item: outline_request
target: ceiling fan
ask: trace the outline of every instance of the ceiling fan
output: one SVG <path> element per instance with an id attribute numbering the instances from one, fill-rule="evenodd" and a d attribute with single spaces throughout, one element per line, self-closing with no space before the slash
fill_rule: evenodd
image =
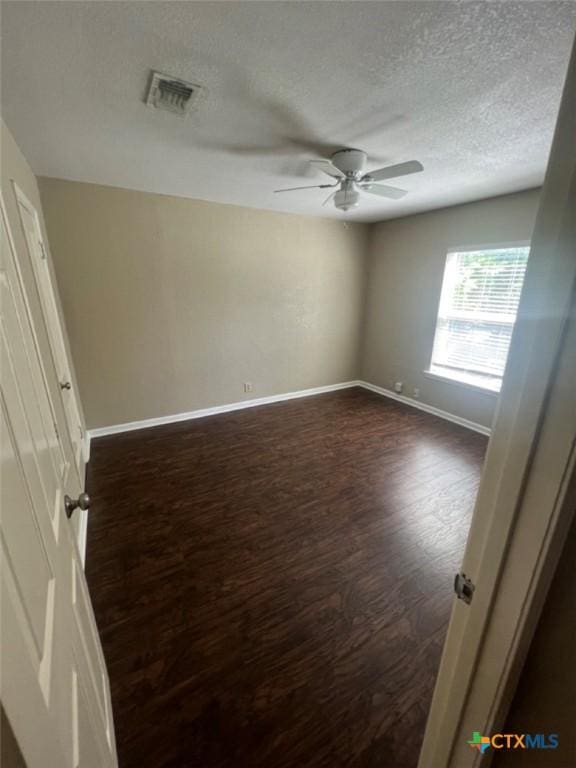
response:
<path id="1" fill-rule="evenodd" d="M 333 153 L 329 159 L 317 160 L 310 160 L 311 165 L 319 169 L 336 180 L 336 183 L 313 185 L 276 190 L 275 193 L 287 192 L 315 188 L 324 189 L 331 188 L 335 189 L 324 202 L 323 207 L 333 201 L 336 208 L 346 211 L 359 206 L 361 194 L 365 192 L 389 199 L 401 199 L 408 191 L 396 187 L 376 183 L 385 180 L 423 171 L 423 167 L 420 162 L 413 160 L 367 172 L 365 170 L 367 159 L 367 154 L 359 149 L 344 148 Z"/>

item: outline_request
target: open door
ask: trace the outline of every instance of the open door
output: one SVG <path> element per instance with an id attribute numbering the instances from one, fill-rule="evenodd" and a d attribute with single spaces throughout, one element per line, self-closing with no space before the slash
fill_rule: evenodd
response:
<path id="1" fill-rule="evenodd" d="M 1 704 L 27 768 L 114 768 L 117 763 L 110 700 L 109 683 L 77 547 L 65 507 L 65 494 L 78 495 L 76 475 L 70 468 L 57 426 L 14 246 L 2 203 L 0 221 L 0 317 L 1 367 L 0 372 L 1 506 Z"/>
<path id="2" fill-rule="evenodd" d="M 80 409 L 69 362 L 52 280 L 48 263 L 48 249 L 44 241 L 37 211 L 19 187 L 13 182 L 14 190 L 23 231 L 41 305 L 61 395 L 68 433 L 78 471 L 82 476 L 84 461 L 87 461 L 85 436 L 80 414 Z"/>
<path id="3" fill-rule="evenodd" d="M 493 428 L 461 572 L 474 587 L 471 601 L 455 600 L 418 768 L 470 768 L 489 763 L 494 749 L 481 750 L 473 733 L 489 737 L 500 729 L 574 511 L 576 478 L 576 300 L 576 48 L 570 63 L 533 238 L 525 282 L 507 364 L 498 411 Z"/>

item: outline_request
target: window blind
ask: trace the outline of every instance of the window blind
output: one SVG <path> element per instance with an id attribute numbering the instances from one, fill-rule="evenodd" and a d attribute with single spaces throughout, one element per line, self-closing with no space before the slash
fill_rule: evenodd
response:
<path id="1" fill-rule="evenodd" d="M 494 377 L 502 377 L 515 321 L 529 253 L 529 247 L 508 248 L 449 253 L 447 257 L 432 356 L 432 366 Z"/>

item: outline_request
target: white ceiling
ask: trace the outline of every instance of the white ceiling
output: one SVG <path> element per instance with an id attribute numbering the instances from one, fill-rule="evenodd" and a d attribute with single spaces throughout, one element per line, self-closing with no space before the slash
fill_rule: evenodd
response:
<path id="1" fill-rule="evenodd" d="M 327 179 L 306 166 L 305 158 L 322 157 L 341 146 L 361 147 L 375 158 L 370 168 L 417 158 L 425 165 L 425 172 L 396 182 L 411 192 L 400 202 L 367 197 L 360 211 L 347 215 L 363 221 L 374 221 L 533 187 L 542 182 L 570 47 L 576 25 L 576 2 L 545 2 L 236 2 L 2 2 L 2 104 L 4 117 L 37 174 L 275 210 L 342 218 L 345 214 L 321 206 L 326 190 L 312 190 L 274 196 L 273 189 Z M 203 85 L 207 96 L 185 120 L 144 106 L 143 99 L 151 68 Z"/>

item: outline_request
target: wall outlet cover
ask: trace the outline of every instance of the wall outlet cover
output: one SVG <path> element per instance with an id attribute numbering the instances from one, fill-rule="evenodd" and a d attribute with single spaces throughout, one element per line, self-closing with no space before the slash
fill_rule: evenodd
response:
<path id="1" fill-rule="evenodd" d="M 403 389 L 403 382 L 399 381 L 398 381 L 394 383 L 394 391 L 399 394 L 402 393 Z"/>

